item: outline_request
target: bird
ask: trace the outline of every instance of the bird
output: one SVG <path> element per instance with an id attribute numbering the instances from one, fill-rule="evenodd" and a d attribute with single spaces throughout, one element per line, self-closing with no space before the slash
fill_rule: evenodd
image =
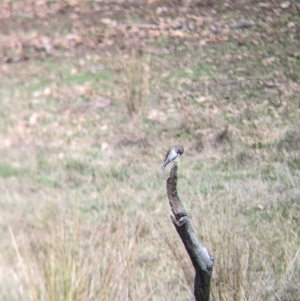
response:
<path id="1" fill-rule="evenodd" d="M 176 159 L 179 154 L 180 156 L 184 153 L 184 149 L 183 146 L 179 145 L 175 145 L 171 147 L 167 151 L 164 163 L 161 168 L 162 172 L 168 164 Z"/>

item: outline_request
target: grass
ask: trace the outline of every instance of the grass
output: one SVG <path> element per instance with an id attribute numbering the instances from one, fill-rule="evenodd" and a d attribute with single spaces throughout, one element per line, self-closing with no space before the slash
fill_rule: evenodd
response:
<path id="1" fill-rule="evenodd" d="M 248 30 L 233 32 L 246 46 L 241 46 L 234 40 L 199 47 L 186 41 L 187 45 L 161 55 L 115 50 L 66 58 L 59 57 L 29 60 L 5 65 L 0 74 L 1 90 L 0 152 L 2 159 L 0 166 L 1 249 L 0 262 L 0 300 L 166 300 L 192 300 L 193 269 L 169 219 L 169 208 L 165 188 L 166 172 L 161 174 L 160 169 L 167 146 L 177 143 L 183 144 L 186 150 L 179 162 L 179 194 L 191 218 L 198 236 L 209 247 L 216 258 L 211 289 L 211 300 L 299 300 L 300 247 L 299 140 L 299 110 L 297 74 L 300 70 L 299 60 L 289 57 L 284 45 L 266 41 L 254 27 Z M 285 12 L 272 32 L 268 26 L 264 30 L 271 36 L 289 42 L 289 51 L 297 51 L 297 41 L 285 33 Z M 225 9 L 214 21 L 233 23 L 239 17 Z M 168 48 L 171 39 L 160 38 L 156 46 Z M 200 138 L 203 145 L 199 153 L 194 146 Z M 270 53 L 277 58 L 263 66 Z M 226 140 L 218 138 L 228 125 Z M 132 16 L 132 20 L 143 20 L 139 16 Z M 250 42 L 258 35 L 259 43 Z M 108 99 L 105 106 L 95 106 Z M 291 13 L 289 20 L 297 17 Z"/>

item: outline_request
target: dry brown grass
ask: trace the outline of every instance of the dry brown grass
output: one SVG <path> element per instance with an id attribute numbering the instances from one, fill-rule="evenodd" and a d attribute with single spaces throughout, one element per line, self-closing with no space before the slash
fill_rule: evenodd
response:
<path id="1" fill-rule="evenodd" d="M 125 102 L 127 110 L 130 115 L 137 114 L 142 114 L 145 110 L 148 98 L 149 98 L 150 75 L 150 56 L 146 54 L 138 53 L 134 50 L 132 50 L 129 56 L 121 60 L 121 65 L 122 63 L 124 71 L 123 75 L 123 79 L 125 90 Z"/>

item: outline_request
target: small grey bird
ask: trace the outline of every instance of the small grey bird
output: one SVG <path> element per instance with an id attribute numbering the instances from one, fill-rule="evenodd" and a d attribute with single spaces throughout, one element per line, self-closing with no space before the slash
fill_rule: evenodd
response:
<path id="1" fill-rule="evenodd" d="M 176 145 L 169 148 L 166 154 L 165 160 L 163 166 L 161 168 L 162 172 L 164 170 L 167 165 L 168 164 L 173 161 L 177 158 L 178 154 L 181 156 L 184 152 L 184 150 L 183 146 L 179 145 Z"/>

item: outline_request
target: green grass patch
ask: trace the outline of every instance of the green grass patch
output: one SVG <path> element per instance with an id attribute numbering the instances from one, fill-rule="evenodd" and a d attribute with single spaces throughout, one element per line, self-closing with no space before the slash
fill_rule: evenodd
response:
<path id="1" fill-rule="evenodd" d="M 18 177 L 24 173 L 24 171 L 22 169 L 14 167 L 11 164 L 3 162 L 1 163 L 0 164 L 0 177 L 4 178 L 17 177 Z"/>

